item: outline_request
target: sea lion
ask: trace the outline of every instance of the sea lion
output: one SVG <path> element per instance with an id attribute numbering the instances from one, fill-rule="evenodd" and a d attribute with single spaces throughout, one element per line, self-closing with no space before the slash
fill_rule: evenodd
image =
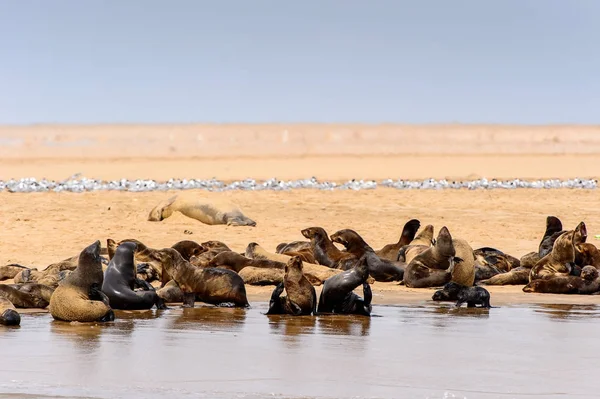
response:
<path id="1" fill-rule="evenodd" d="M 170 248 L 176 249 L 182 256 L 188 262 L 192 256 L 197 256 L 202 253 L 206 252 L 207 249 L 202 246 L 202 245 L 190 240 L 185 240 L 177 242 Z"/>
<path id="2" fill-rule="evenodd" d="M 157 295 L 166 303 L 183 302 L 184 295 L 181 289 L 175 281 L 171 280 L 162 288 L 156 291 Z"/>
<path id="3" fill-rule="evenodd" d="M 597 247 L 593 244 L 589 243 L 581 243 L 575 246 L 575 264 L 582 267 L 590 265 L 600 269 L 600 252 Z"/>
<path id="4" fill-rule="evenodd" d="M 455 250 L 454 267 L 451 274 L 451 281 L 452 281 L 464 286 L 469 287 L 473 286 L 475 279 L 475 256 L 472 248 L 467 241 L 460 239 L 453 239 L 452 244 Z"/>
<path id="5" fill-rule="evenodd" d="M 336 275 L 325 281 L 319 299 L 317 314 L 324 314 L 330 313 L 339 314 L 354 314 L 370 316 L 372 308 L 371 304 L 372 296 L 371 288 L 367 282 L 369 275 L 369 269 L 367 263 L 366 255 L 363 255 L 358 261 L 353 268 Z M 363 290 L 364 300 L 352 291 L 362 284 Z"/>
<path id="6" fill-rule="evenodd" d="M 320 285 L 325 280 L 339 273 L 341 271 L 323 266 L 306 262 L 303 262 L 303 271 L 306 276 L 313 285 Z M 286 255 L 270 253 L 260 246 L 259 244 L 252 242 L 246 247 L 245 256 L 252 259 L 265 259 L 272 260 L 286 264 L 291 257 Z"/>
<path id="7" fill-rule="evenodd" d="M 311 245 L 310 241 L 293 241 L 289 243 L 280 243 L 276 248 L 276 253 L 296 252 L 299 251 L 306 249 L 311 249 Z"/>
<path id="8" fill-rule="evenodd" d="M 150 256 L 162 264 L 166 271 L 180 287 L 184 294 L 184 307 L 193 307 L 196 299 L 209 304 L 226 306 L 230 305 L 242 307 L 249 306 L 244 283 L 241 277 L 236 273 L 230 270 L 210 267 L 204 268 L 195 267 L 188 262 L 175 250 L 171 248 L 166 248 L 153 252 Z"/>
<path id="9" fill-rule="evenodd" d="M 477 282 L 482 280 L 486 280 L 498 274 L 505 273 L 515 268 L 520 267 L 520 260 L 494 248 L 486 247 L 480 248 L 473 251 L 475 258 L 475 281 Z"/>
<path id="10" fill-rule="evenodd" d="M 210 260 L 211 260 L 217 255 L 222 252 L 228 252 L 232 251 L 225 243 L 215 240 L 207 241 L 200 244 L 206 251 L 203 252 L 190 258 L 190 263 L 196 266 L 203 267 L 207 267 Z"/>
<path id="11" fill-rule="evenodd" d="M 0 296 L 10 301 L 15 307 L 20 308 L 44 308 L 48 306 L 48 301 L 44 300 L 41 296 L 31 294 L 27 292 L 23 292 L 18 289 L 8 285 L 0 284 Z"/>
<path id="12" fill-rule="evenodd" d="M 466 287 L 458 292 L 458 296 L 457 300 L 456 307 L 460 307 L 462 304 L 467 303 L 467 308 L 476 307 L 476 305 L 482 305 L 479 307 L 486 308 L 491 308 L 490 301 L 490 294 L 485 288 L 481 287 Z"/>
<path id="13" fill-rule="evenodd" d="M 321 265 L 336 269 L 347 270 L 353 268 L 358 260 L 354 255 L 348 252 L 344 252 L 339 250 L 330 239 L 326 231 L 320 227 L 312 227 L 301 230 L 301 234 L 310 240 L 311 249 L 314 255 L 316 262 Z"/>
<path id="14" fill-rule="evenodd" d="M 442 286 L 451 280 L 454 265 L 455 249 L 453 245 L 453 240 L 448 229 L 444 226 L 439 232 L 435 244 L 416 256 L 406 268 L 404 276 L 404 282 L 407 287 L 412 288 L 420 288 Z"/>
<path id="15" fill-rule="evenodd" d="M 8 326 L 15 326 L 20 325 L 21 319 L 19 314 L 16 310 L 12 303 L 7 299 L 0 296 L 0 324 Z"/>
<path id="16" fill-rule="evenodd" d="M 432 245 L 434 241 L 433 237 L 434 227 L 431 225 L 426 225 L 416 236 L 408 245 L 400 248 L 397 259 L 399 261 L 409 263 L 418 255 L 428 249 Z"/>
<path id="17" fill-rule="evenodd" d="M 18 284 L 15 288 L 22 292 L 30 294 L 34 296 L 42 299 L 49 304 L 50 300 L 55 288 L 41 284 L 35 283 L 27 283 L 23 284 Z M 70 273 L 70 271 L 64 271 L 60 273 Z"/>
<path id="18" fill-rule="evenodd" d="M 432 300 L 437 301 L 457 301 L 459 292 L 466 287 L 455 282 L 451 281 L 444 285 L 442 289 L 435 291 L 432 297 Z"/>
<path id="19" fill-rule="evenodd" d="M 61 282 L 52 295 L 49 306 L 50 313 L 55 320 L 86 322 L 100 321 L 101 322 L 114 320 L 114 311 L 110 308 L 108 298 L 101 291 L 103 276 L 102 263 L 100 257 L 100 241 L 96 241 L 81 252 L 77 268 L 73 271 Z"/>
<path id="20" fill-rule="evenodd" d="M 298 256 L 304 262 L 313 264 L 317 264 L 317 262 L 311 249 L 309 248 L 307 249 L 303 249 L 296 251 L 286 251 L 281 254 L 286 255 L 290 257 Z"/>
<path id="21" fill-rule="evenodd" d="M 542 258 L 531 270 L 530 277 L 530 281 L 547 278 L 558 275 L 567 275 L 571 274 L 575 259 L 575 249 L 576 245 L 584 242 L 587 237 L 587 230 L 584 222 L 581 222 L 575 229 L 561 234 L 554 242 L 551 252 Z"/>
<path id="22" fill-rule="evenodd" d="M 267 268 L 285 270 L 286 264 L 281 262 L 268 260 L 269 259 L 251 259 L 232 251 L 221 252 L 208 263 L 208 267 L 219 267 L 228 269 L 239 273 L 242 269 L 246 267 Z"/>
<path id="23" fill-rule="evenodd" d="M 398 242 L 397 243 L 389 244 L 380 249 L 375 251 L 375 252 L 380 258 L 385 259 L 392 261 L 398 261 L 398 252 L 403 246 L 408 245 L 414 240 L 417 232 L 420 227 L 420 221 L 416 219 L 412 219 L 406 222 L 404 226 Z"/>
<path id="24" fill-rule="evenodd" d="M 130 242 L 126 242 L 118 246 L 115 254 L 111 260 L 105 273 L 102 285 L 102 292 L 109 298 L 109 304 L 112 309 L 133 310 L 138 310 L 149 309 L 156 305 L 157 309 L 165 309 L 164 301 L 160 298 L 151 286 L 139 282 L 136 276 L 134 254 L 137 248 L 137 244 Z M 148 290 L 140 291 L 134 291 L 135 286 L 146 288 Z"/>
<path id="25" fill-rule="evenodd" d="M 243 280 L 245 284 L 250 285 L 262 286 L 269 285 L 277 285 L 283 282 L 284 274 L 284 269 L 261 268 L 259 267 L 248 266 L 240 270 L 238 273 Z"/>
<path id="26" fill-rule="evenodd" d="M 148 221 L 161 221 L 171 216 L 173 212 L 178 211 L 186 216 L 197 220 L 208 225 L 249 226 L 256 226 L 256 222 L 245 216 L 237 205 L 231 202 L 221 198 L 203 198 L 196 193 L 177 194 L 176 195 L 160 203 L 149 212 Z"/>
<path id="27" fill-rule="evenodd" d="M 550 253 L 553 247 L 554 242 L 561 234 L 565 232 L 563 229 L 562 223 L 557 217 L 553 216 L 548 216 L 546 220 L 546 229 L 539 246 L 538 251 L 540 259 Z"/>
<path id="28" fill-rule="evenodd" d="M 299 315 L 309 315 L 316 312 L 317 300 L 315 289 L 302 272 L 302 260 L 296 256 L 291 258 L 285 266 L 284 277 L 283 282 L 278 285 L 274 290 L 271 297 L 269 307 L 267 314 L 288 314 L 296 316 Z M 285 288 L 286 296 L 280 296 Z"/>
<path id="29" fill-rule="evenodd" d="M 0 266 L 0 281 L 3 281 L 8 279 L 12 279 L 19 273 L 25 270 L 30 270 L 27 267 L 16 264 L 8 264 L 10 265 Z"/>
<path id="30" fill-rule="evenodd" d="M 110 260 L 114 257 L 118 247 L 125 242 L 135 243 L 136 247 L 134 255 L 134 258 L 137 264 L 136 274 L 138 279 L 151 283 L 159 279 L 162 287 L 172 278 L 164 271 L 164 267 L 151 256 L 157 250 L 149 247 L 138 240 L 134 239 L 125 239 L 118 242 L 109 238 L 107 241 L 107 246 Z"/>
<path id="31" fill-rule="evenodd" d="M 385 282 L 394 281 L 402 281 L 404 274 L 404 270 L 405 264 L 401 262 L 393 262 L 383 259 L 376 255 L 375 251 L 368 245 L 360 235 L 353 230 L 345 229 L 337 232 L 329 237 L 334 242 L 344 245 L 347 251 L 359 259 L 365 255 L 369 271 L 369 275 L 377 281 Z"/>
<path id="32" fill-rule="evenodd" d="M 524 287 L 523 291 L 528 293 L 532 292 L 541 293 L 566 294 L 592 294 L 600 290 L 600 282 L 598 270 L 593 266 L 584 266 L 581 272 L 581 276 L 562 275 L 558 275 L 550 278 L 533 280 Z"/>

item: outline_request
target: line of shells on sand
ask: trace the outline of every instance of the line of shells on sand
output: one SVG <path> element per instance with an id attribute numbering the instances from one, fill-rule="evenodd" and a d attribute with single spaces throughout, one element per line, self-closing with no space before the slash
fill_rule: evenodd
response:
<path id="1" fill-rule="evenodd" d="M 170 179 L 166 181 L 160 181 L 144 179 L 129 180 L 125 179 L 107 181 L 86 178 L 79 175 L 75 175 L 65 180 L 59 181 L 30 178 L 12 179 L 4 181 L 0 180 L 0 190 L 14 193 L 45 192 L 64 192 L 119 191 L 140 192 L 199 189 L 215 192 L 237 190 L 255 191 L 270 190 L 278 191 L 298 189 L 341 190 L 370 190 L 383 187 L 405 190 L 475 189 L 517 189 L 521 188 L 538 189 L 556 189 L 561 188 L 584 189 L 596 189 L 598 180 L 577 178 L 562 180 L 557 179 L 539 180 L 523 180 L 519 179 L 505 180 L 487 179 L 483 178 L 469 181 L 450 181 L 445 179 L 407 180 L 396 180 L 388 179 L 378 182 L 371 180 L 352 180 L 342 183 L 320 181 L 314 177 L 306 179 L 283 181 L 274 178 L 262 181 L 247 179 L 227 183 L 216 179 Z"/>

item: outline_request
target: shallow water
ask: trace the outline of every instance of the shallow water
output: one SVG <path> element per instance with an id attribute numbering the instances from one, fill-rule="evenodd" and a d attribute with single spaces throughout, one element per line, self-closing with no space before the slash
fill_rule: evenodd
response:
<path id="1" fill-rule="evenodd" d="M 375 306 L 373 318 L 336 316 L 304 317 L 265 316 L 266 303 L 255 303 L 250 310 L 201 307 L 186 310 L 175 306 L 166 311 L 117 312 L 117 321 L 102 325 L 72 324 L 54 321 L 49 314 L 23 315 L 20 328 L 0 327 L 0 398 L 58 397 L 79 398 L 342 398 L 502 398 L 535 397 L 593 398 L 600 386 L 596 376 L 598 339 L 600 335 L 600 306 L 546 305 L 484 309 L 455 309 L 448 304 L 421 307 Z"/>

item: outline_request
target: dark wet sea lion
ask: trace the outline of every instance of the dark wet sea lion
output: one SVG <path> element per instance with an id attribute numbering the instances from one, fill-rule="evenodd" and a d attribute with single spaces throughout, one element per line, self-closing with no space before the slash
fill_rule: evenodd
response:
<path id="1" fill-rule="evenodd" d="M 541 293 L 564 294 L 576 294 L 587 295 L 597 293 L 600 289 L 600 282 L 598 269 L 593 266 L 585 266 L 581 271 L 581 276 L 561 275 L 544 279 L 540 279 L 532 281 L 523 288 L 523 291 L 528 293 L 532 292 Z"/>
<path id="2" fill-rule="evenodd" d="M 117 247 L 126 242 L 136 243 L 136 248 L 134 258 L 138 266 L 136 271 L 138 279 L 144 280 L 149 283 L 159 280 L 162 288 L 172 278 L 166 273 L 165 273 L 161 263 L 156 261 L 151 255 L 157 250 L 148 246 L 136 239 L 125 239 L 118 242 L 112 239 L 107 239 L 107 246 L 110 260 L 114 257 Z"/>
<path id="3" fill-rule="evenodd" d="M 245 307 L 249 306 L 244 283 L 241 277 L 236 273 L 227 269 L 207 267 L 208 268 L 199 268 L 192 265 L 188 262 L 175 250 L 171 248 L 167 248 L 153 252 L 151 256 L 161 263 L 167 272 L 179 286 L 184 294 L 184 307 L 193 307 L 196 299 L 206 303 L 217 305 L 230 305 Z"/>
<path id="4" fill-rule="evenodd" d="M 359 259 L 354 268 L 345 271 L 325 281 L 320 296 L 317 311 L 318 314 L 325 314 L 329 313 L 338 314 L 354 314 L 370 316 L 372 308 L 371 302 L 372 298 L 372 293 L 367 280 L 369 273 L 366 257 L 365 255 Z M 364 299 L 360 297 L 353 292 L 359 285 L 363 285 L 363 291 Z"/>
<path id="5" fill-rule="evenodd" d="M 451 281 L 445 284 L 441 290 L 437 290 L 432 296 L 432 300 L 437 301 L 458 301 L 458 293 L 463 289 L 467 287 Z"/>
<path id="6" fill-rule="evenodd" d="M 138 244 L 131 242 L 126 242 L 118 246 L 115 254 L 111 260 L 105 273 L 101 291 L 108 297 L 111 309 L 132 310 L 138 310 L 149 309 L 156 305 L 158 309 L 165 309 L 164 301 L 159 297 L 152 287 L 139 282 L 136 276 L 134 254 Z M 133 291 L 137 286 L 151 289 L 141 291 Z"/>
<path id="7" fill-rule="evenodd" d="M 393 244 L 389 244 L 380 249 L 375 251 L 375 252 L 380 258 L 385 259 L 392 261 L 398 260 L 398 252 L 403 246 L 408 245 L 413 241 L 417 232 L 420 227 L 420 221 L 416 219 L 412 219 L 406 222 L 404 226 L 398 242 Z"/>
<path id="8" fill-rule="evenodd" d="M 8 285 L 0 284 L 0 296 L 10 301 L 15 307 L 20 308 L 44 308 L 48 306 L 49 302 L 40 296 L 25 292 L 23 292 L 18 289 Z"/>
<path id="9" fill-rule="evenodd" d="M 267 314 L 288 314 L 296 316 L 299 315 L 309 315 L 316 312 L 317 300 L 315 289 L 302 272 L 302 260 L 298 257 L 292 257 L 285 267 L 283 282 L 278 285 L 274 290 L 271 297 L 269 307 Z M 280 296 L 285 288 L 286 296 Z"/>
<path id="10" fill-rule="evenodd" d="M 433 225 L 427 225 L 421 230 L 409 244 L 400 248 L 397 259 L 399 261 L 406 262 L 407 264 L 411 262 L 413 258 L 426 250 L 433 244 L 434 240 L 434 229 Z"/>
<path id="11" fill-rule="evenodd" d="M 557 217 L 553 216 L 548 216 L 546 220 L 546 229 L 539 246 L 538 251 L 540 259 L 550 253 L 553 247 L 554 241 L 564 232 L 563 227 L 561 221 Z"/>
<path id="12" fill-rule="evenodd" d="M 310 241 L 293 241 L 289 243 L 280 243 L 276 248 L 276 253 L 296 252 L 299 251 L 306 249 L 311 249 Z"/>
<path id="13" fill-rule="evenodd" d="M 531 270 L 530 277 L 530 281 L 552 277 L 559 275 L 567 275 L 571 274 L 575 261 L 575 246 L 585 241 L 587 237 L 587 232 L 585 224 L 582 221 L 574 230 L 563 233 L 557 238 L 552 247 L 552 251 L 541 259 Z"/>
<path id="14" fill-rule="evenodd" d="M 188 240 L 185 240 L 177 242 L 170 248 L 176 249 L 182 256 L 185 260 L 189 261 L 192 256 L 197 256 L 206 251 L 207 249 L 202 246 L 194 241 Z"/>
<path id="15" fill-rule="evenodd" d="M 16 264 L 8 264 L 10 265 L 0 266 L 0 281 L 6 280 L 9 279 L 13 279 L 16 275 L 24 270 L 28 270 L 29 268 Z"/>
<path id="16" fill-rule="evenodd" d="M 81 252 L 77 268 L 73 271 L 61 282 L 52 295 L 49 306 L 50 312 L 54 319 L 66 321 L 90 322 L 97 321 L 114 321 L 114 313 L 108 304 L 108 299 L 100 290 L 103 280 L 102 263 L 100 257 L 100 242 L 96 241 Z"/>
<path id="17" fill-rule="evenodd" d="M 348 252 L 344 252 L 339 250 L 330 239 L 325 230 L 320 227 L 311 227 L 301 231 L 302 235 L 310 240 L 311 249 L 314 255 L 316 262 L 321 265 L 336 269 L 344 270 L 348 270 L 354 267 L 358 259 L 352 254 Z"/>
<path id="18" fill-rule="evenodd" d="M 420 288 L 442 286 L 451 280 L 454 263 L 455 251 L 452 238 L 448 229 L 444 226 L 439 232 L 435 244 L 414 258 L 405 270 L 404 279 L 405 285 L 410 288 Z"/>
<path id="19" fill-rule="evenodd" d="M 475 307 L 478 305 L 483 308 L 491 308 L 490 301 L 490 294 L 485 288 L 481 287 L 468 287 L 459 291 L 457 300 L 456 307 L 460 307 L 462 304 L 467 303 L 467 308 Z"/>
<path id="20" fill-rule="evenodd" d="M 353 255 L 358 259 L 365 256 L 368 265 L 369 273 L 376 281 L 388 282 L 391 281 L 402 281 L 404 274 L 404 264 L 400 262 L 393 262 L 383 259 L 376 255 L 374 250 L 366 243 L 360 235 L 353 230 L 345 229 L 332 234 L 330 238 L 333 242 L 336 242 L 345 246 L 347 251 Z"/>
<path id="21" fill-rule="evenodd" d="M 203 198 L 195 193 L 180 193 L 160 203 L 149 212 L 148 221 L 161 221 L 169 217 L 177 211 L 188 217 L 195 219 L 205 224 L 212 225 L 245 226 L 256 226 L 256 222 L 245 216 L 237 205 L 224 199 L 210 198 Z"/>
<path id="22" fill-rule="evenodd" d="M 281 262 L 273 261 L 266 259 L 251 259 L 232 251 L 228 252 L 222 252 L 217 255 L 208 263 L 208 267 L 219 267 L 231 270 L 239 273 L 243 268 L 247 267 L 268 268 L 284 270 L 287 264 Z"/>
<path id="23" fill-rule="evenodd" d="M 16 326 L 20 324 L 21 319 L 19 314 L 16 310 L 12 303 L 7 299 L 0 296 L 0 324 L 8 326 Z"/>

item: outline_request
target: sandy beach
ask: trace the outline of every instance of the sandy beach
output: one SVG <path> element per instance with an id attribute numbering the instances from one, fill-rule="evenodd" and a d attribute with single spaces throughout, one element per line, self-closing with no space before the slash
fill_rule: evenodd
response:
<path id="1" fill-rule="evenodd" d="M 450 126 L 442 127 L 346 126 L 301 126 L 292 126 L 192 127 L 61 127 L 0 128 L 1 147 L 0 179 L 28 177 L 62 179 L 79 172 L 86 177 L 103 179 L 138 178 L 165 180 L 172 177 L 203 178 L 215 177 L 227 181 L 246 178 L 264 179 L 268 178 L 293 179 L 315 176 L 320 180 L 343 181 L 354 178 L 372 179 L 479 178 L 525 178 L 529 179 L 591 177 L 599 175 L 595 167 L 600 153 L 598 129 L 594 127 L 557 127 L 547 128 Z M 355 229 L 376 249 L 397 240 L 404 223 L 411 218 L 418 218 L 423 225 L 434 224 L 436 232 L 445 225 L 454 236 L 466 239 L 473 248 L 492 246 L 518 257 L 537 248 L 547 215 L 559 216 L 567 228 L 574 228 L 582 219 L 588 224 L 589 242 L 595 243 L 594 234 L 600 234 L 600 204 L 596 190 L 400 190 L 380 187 L 374 190 L 338 191 L 304 190 L 248 192 L 236 191 L 217 193 L 198 191 L 198 195 L 227 197 L 240 205 L 244 212 L 258 223 L 256 227 L 208 226 L 178 214 L 160 223 L 146 221 L 149 210 L 173 192 L 16 193 L 0 192 L 2 215 L 0 222 L 0 264 L 15 263 L 42 268 L 53 262 L 72 256 L 95 240 L 136 238 L 154 248 L 166 247 L 184 238 L 200 242 L 213 239 L 224 241 L 234 250 L 243 251 L 248 243 L 257 242 L 271 251 L 280 242 L 302 239 L 300 229 L 319 225 L 331 233 L 343 228 Z M 600 303 L 600 296 L 580 296 L 523 294 L 520 287 L 490 288 L 497 304 L 534 303 Z M 375 304 L 401 304 L 429 300 L 432 290 L 412 290 L 390 283 L 373 285 Z M 184 143 L 191 137 L 197 139 L 199 130 L 209 151 L 191 152 Z M 248 287 L 250 300 L 267 301 L 271 287 Z M 300 155 L 292 151 L 301 132 L 308 132 L 303 138 L 305 147 L 313 149 Z M 174 151 L 154 151 L 164 147 L 164 140 L 174 141 Z M 269 139 L 281 134 L 287 130 L 287 144 Z M 497 152 L 490 152 L 490 145 L 480 145 L 485 139 L 495 140 Z M 461 145 L 450 150 L 446 144 L 460 139 Z M 230 155 L 241 148 L 252 156 Z M 136 150 L 128 155 L 123 149 L 125 139 L 128 147 Z M 332 144 L 336 136 L 326 132 L 337 132 L 343 138 Z M 135 131 L 135 138 L 116 135 Z M 14 140 L 18 132 L 23 139 L 19 144 Z M 389 137 L 403 139 L 398 144 Z"/>

